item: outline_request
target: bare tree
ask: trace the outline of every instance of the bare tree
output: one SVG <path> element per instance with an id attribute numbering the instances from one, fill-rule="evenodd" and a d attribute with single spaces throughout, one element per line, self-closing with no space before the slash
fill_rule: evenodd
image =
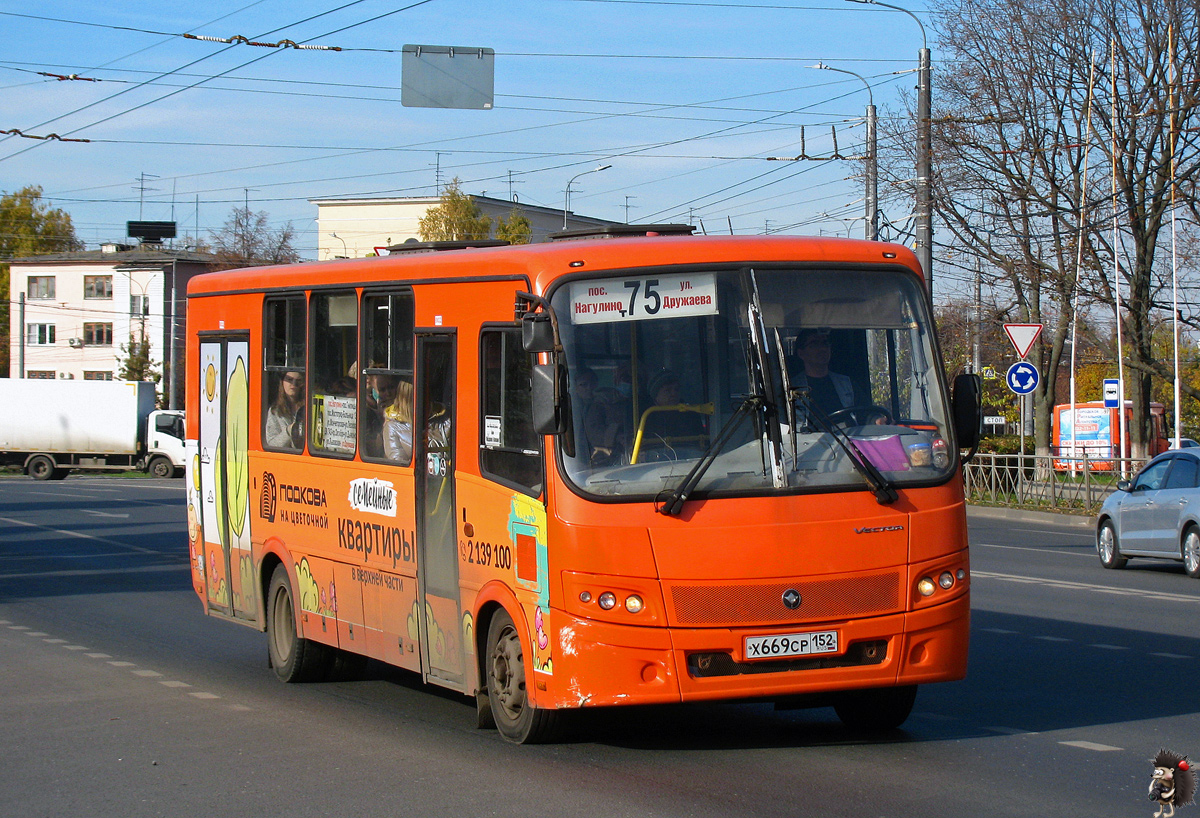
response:
<path id="1" fill-rule="evenodd" d="M 292 244 L 295 235 L 290 221 L 276 231 L 269 228 L 269 215 L 264 210 L 253 214 L 248 207 L 234 207 L 220 232 L 210 233 L 212 251 L 217 257 L 217 263 L 214 269 L 228 269 L 241 267 L 296 263 L 301 258 Z"/>
<path id="2" fill-rule="evenodd" d="M 933 119 L 935 207 L 943 227 L 939 235 L 942 263 L 960 263 L 969 270 L 981 259 L 988 285 L 1009 296 L 1002 320 L 1045 324 L 1046 330 L 1030 355 L 1044 375 L 1035 397 L 1035 438 L 1038 452 L 1048 452 L 1058 370 L 1065 362 L 1075 311 L 1099 306 L 1113 316 L 1113 260 L 1120 264 L 1129 365 L 1141 374 L 1131 382 L 1136 418 L 1131 436 L 1136 452 L 1145 453 L 1151 373 L 1161 372 L 1150 344 L 1151 313 L 1157 308 L 1156 246 L 1170 203 L 1171 135 L 1177 135 L 1178 154 L 1190 160 L 1175 163 L 1175 179 L 1193 183 L 1200 173 L 1194 142 L 1195 98 L 1173 96 L 1168 37 L 1174 35 L 1178 65 L 1196 66 L 1199 9 L 1195 3 L 1172 0 L 1147 6 L 1136 0 L 937 0 L 931 5 L 939 32 L 939 71 Z M 1112 143 L 1117 145 L 1118 220 L 1122 235 L 1114 249 L 1112 238 Z M 911 176 L 897 164 L 895 178 Z M 1112 94 L 1113 61 L 1118 85 Z"/>

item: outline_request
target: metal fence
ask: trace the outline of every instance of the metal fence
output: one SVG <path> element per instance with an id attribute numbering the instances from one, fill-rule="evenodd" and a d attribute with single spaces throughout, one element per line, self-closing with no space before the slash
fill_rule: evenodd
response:
<path id="1" fill-rule="evenodd" d="M 1142 459 L 1127 458 L 1090 459 L 1085 455 L 1074 458 L 1048 455 L 978 454 L 964 469 L 965 486 L 968 502 L 1086 514 L 1094 514 L 1109 494 L 1114 490 L 1119 479 L 1133 476 L 1146 461 Z"/>

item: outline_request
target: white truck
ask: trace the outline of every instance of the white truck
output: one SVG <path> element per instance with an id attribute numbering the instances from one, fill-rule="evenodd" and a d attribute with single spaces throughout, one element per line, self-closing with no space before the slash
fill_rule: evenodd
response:
<path id="1" fill-rule="evenodd" d="M 158 478 L 181 474 L 184 464 L 184 428 L 182 411 L 155 410 L 155 385 L 145 382 L 14 379 L 0 379 L 0 465 L 19 466 L 30 476 L 38 480 L 63 479 L 72 468 L 112 470 L 144 469 Z"/>

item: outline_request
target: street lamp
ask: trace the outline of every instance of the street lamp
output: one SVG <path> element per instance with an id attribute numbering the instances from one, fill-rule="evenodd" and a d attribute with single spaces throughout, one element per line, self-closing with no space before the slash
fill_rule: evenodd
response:
<path id="1" fill-rule="evenodd" d="M 931 130 L 931 87 L 930 68 L 931 58 L 924 26 L 919 18 L 907 9 L 878 0 L 847 0 L 851 2 L 880 6 L 904 13 L 916 21 L 921 31 L 923 44 L 919 54 L 917 116 L 918 122 L 916 169 L 917 182 L 916 197 L 916 252 L 927 279 L 927 287 L 932 295 L 933 277 L 932 260 Z"/>
<path id="2" fill-rule="evenodd" d="M 866 79 L 855 72 L 846 69 L 836 68 L 819 62 L 811 68 L 833 71 L 850 75 L 862 81 L 868 92 L 869 103 L 867 109 L 867 140 L 865 237 L 869 240 L 878 240 L 878 206 L 876 110 L 873 100 L 873 91 Z"/>
<path id="3" fill-rule="evenodd" d="M 330 236 L 342 242 L 344 250 L 344 254 L 343 258 L 348 257 L 348 249 L 345 240 L 340 237 L 335 233 L 331 233 Z"/>
<path id="4" fill-rule="evenodd" d="M 580 177 L 587 174 L 607 170 L 613 166 L 610 164 L 606 164 L 580 173 L 571 178 L 566 185 L 563 212 L 563 230 L 567 229 L 568 212 L 570 205 L 570 198 L 571 184 Z"/>

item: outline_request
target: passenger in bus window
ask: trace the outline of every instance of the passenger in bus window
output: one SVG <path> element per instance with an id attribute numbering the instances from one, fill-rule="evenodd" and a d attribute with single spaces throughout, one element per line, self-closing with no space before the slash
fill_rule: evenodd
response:
<path id="1" fill-rule="evenodd" d="M 386 458 L 394 462 L 407 464 L 411 461 L 413 440 L 412 422 L 413 418 L 413 387 L 411 383 L 401 380 L 396 387 L 395 399 L 384 411 L 383 447 Z"/>
<path id="2" fill-rule="evenodd" d="M 278 448 L 301 449 L 304 438 L 304 373 L 297 371 L 287 371 L 279 380 L 276 400 L 269 409 L 266 423 L 265 438 L 267 446 Z"/>
<path id="3" fill-rule="evenodd" d="M 803 367 L 792 384 L 795 388 L 809 388 L 809 400 L 826 416 L 836 412 L 856 405 L 854 388 L 850 377 L 830 370 L 832 351 L 828 328 L 804 329 L 797 336 L 796 355 Z"/>
<path id="4" fill-rule="evenodd" d="M 689 411 L 658 411 L 647 414 L 644 434 L 666 438 L 701 437 L 707 433 L 702 415 Z M 677 374 L 669 370 L 662 370 L 652 377 L 649 385 L 648 396 L 654 407 L 673 407 L 681 404 L 680 379 Z"/>
<path id="5" fill-rule="evenodd" d="M 362 442 L 364 454 L 369 457 L 382 457 L 384 453 L 383 449 L 385 410 L 395 402 L 398 379 L 394 376 L 383 374 L 368 374 L 365 379 L 362 407 L 363 438 Z"/>

